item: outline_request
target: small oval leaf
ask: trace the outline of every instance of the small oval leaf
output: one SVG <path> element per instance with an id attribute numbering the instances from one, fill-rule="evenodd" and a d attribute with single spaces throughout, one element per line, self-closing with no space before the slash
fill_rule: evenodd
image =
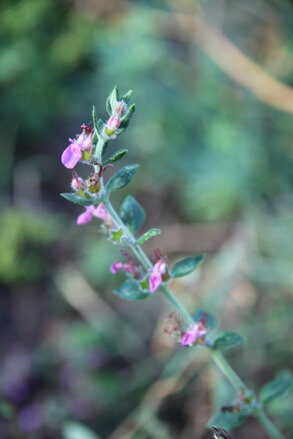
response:
<path id="1" fill-rule="evenodd" d="M 136 164 L 131 164 L 133 165 L 128 165 L 119 170 L 116 174 L 111 177 L 106 186 L 106 191 L 108 192 L 125 187 L 132 179 L 135 173 L 140 165 Z"/>
<path id="2" fill-rule="evenodd" d="M 151 238 L 157 235 L 161 234 L 161 230 L 156 228 L 153 228 L 144 233 L 142 236 L 137 239 L 136 244 L 140 245 L 142 244 Z"/>
<path id="3" fill-rule="evenodd" d="M 275 400 L 284 396 L 289 393 L 293 390 L 293 377 L 291 376 L 282 376 L 270 382 L 263 387 L 260 392 L 260 399 L 263 404 L 268 404 Z"/>
<path id="4" fill-rule="evenodd" d="M 204 259 L 204 255 L 203 254 L 195 257 L 190 257 L 183 260 L 175 264 L 172 270 L 171 271 L 171 275 L 176 278 L 184 276 L 189 274 L 197 268 L 203 260 Z"/>
<path id="5" fill-rule="evenodd" d="M 99 197 L 85 198 L 75 195 L 77 194 L 71 193 L 61 193 L 60 195 L 69 201 L 76 204 L 83 206 L 88 206 L 99 203 L 100 202 L 100 198 Z"/>
<path id="6" fill-rule="evenodd" d="M 121 206 L 119 214 L 123 222 L 130 230 L 133 233 L 137 232 L 144 223 L 145 219 L 145 212 L 143 208 L 135 199 L 135 198 L 129 195 L 124 200 Z"/>
<path id="7" fill-rule="evenodd" d="M 212 346 L 213 349 L 221 350 L 225 350 L 233 348 L 240 344 L 244 342 L 245 340 L 241 335 L 235 332 L 221 332 L 215 339 Z"/>
<path id="8" fill-rule="evenodd" d="M 109 164 L 113 163 L 123 158 L 123 156 L 129 151 L 126 149 L 122 150 L 121 150 L 114 153 L 110 158 L 106 160 L 103 164 L 105 166 Z"/>
<path id="9" fill-rule="evenodd" d="M 142 291 L 139 286 L 138 282 L 137 282 L 133 280 L 127 280 L 121 285 L 113 291 L 114 294 L 123 299 L 130 300 L 141 300 L 146 298 L 150 296 L 151 295 L 147 293 Z"/>

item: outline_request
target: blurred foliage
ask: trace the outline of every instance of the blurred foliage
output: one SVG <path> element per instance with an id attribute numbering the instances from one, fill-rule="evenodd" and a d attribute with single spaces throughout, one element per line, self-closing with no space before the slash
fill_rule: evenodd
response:
<path id="1" fill-rule="evenodd" d="M 0 217 L 0 251 L 1 255 L 0 262 L 0 282 L 12 285 L 20 285 L 37 281 L 44 274 L 46 258 L 39 258 L 40 252 L 46 252 L 48 245 L 52 243 L 58 232 L 57 223 L 53 217 L 49 216 L 40 216 L 34 212 L 24 211 L 17 209 L 11 209 L 5 211 Z"/>
<path id="2" fill-rule="evenodd" d="M 291 333 L 292 247 L 289 238 L 292 234 L 292 115 L 268 106 L 230 78 L 193 43 L 180 41 L 177 32 L 161 22 L 159 13 L 171 11 L 173 7 L 188 11 L 195 6 L 250 58 L 277 79 L 292 85 L 292 3 L 286 0 L 209 0 L 176 2 L 159 0 L 124 1 L 105 0 L 2 0 L 0 4 L 0 128 L 1 150 L 0 173 L 0 275 L 3 337 L 0 346 L 3 362 L 0 379 L 2 397 L 0 401 L 0 435 L 12 439 L 28 435 L 34 439 L 57 437 L 68 439 L 106 437 L 139 406 L 145 393 L 152 388 L 174 347 L 164 345 L 166 337 L 154 329 L 160 308 L 157 296 L 141 304 L 127 304 L 108 294 L 121 280 L 110 275 L 109 265 L 120 252 L 97 233 L 95 224 L 77 230 L 73 219 L 82 211 L 57 195 L 68 190 L 70 177 L 58 160 L 69 137 L 73 137 L 81 123 L 90 121 L 91 106 L 95 103 L 99 116 L 105 117 L 104 100 L 115 83 L 122 92 L 133 88 L 137 112 L 126 134 L 120 137 L 115 146 L 129 149 L 132 160 L 143 164 L 130 187 L 148 213 L 146 229 L 164 223 L 185 223 L 209 222 L 217 228 L 221 220 L 233 225 L 232 236 L 225 236 L 221 248 L 211 247 L 219 254 L 210 256 L 203 265 L 203 276 L 174 281 L 174 289 L 193 309 L 206 306 L 218 315 L 221 330 L 239 330 L 252 343 L 229 358 L 246 380 L 259 389 L 281 369 L 287 369 L 292 355 L 289 338 Z M 195 362 L 188 368 L 174 355 L 174 377 L 183 368 L 181 388 L 158 402 L 158 416 L 151 415 L 148 407 L 134 437 L 178 437 L 182 434 L 208 438 L 205 425 L 212 412 L 232 396 L 230 388 L 221 380 L 216 386 L 205 366 L 203 374 Z M 95 320 L 83 313 L 95 308 L 84 304 L 86 290 L 78 291 L 79 309 L 69 300 L 55 280 L 69 263 L 99 290 L 97 309 L 103 309 Z M 286 432 L 293 431 L 290 401 L 285 398 L 272 404 L 269 410 Z M 254 436 L 264 439 L 264 433 L 254 424 L 249 422 L 237 431 L 237 439 Z M 120 203 L 129 190 L 122 190 L 112 198 Z M 239 224 L 251 231 L 249 237 L 236 231 Z M 162 230 L 162 247 L 169 247 Z"/>

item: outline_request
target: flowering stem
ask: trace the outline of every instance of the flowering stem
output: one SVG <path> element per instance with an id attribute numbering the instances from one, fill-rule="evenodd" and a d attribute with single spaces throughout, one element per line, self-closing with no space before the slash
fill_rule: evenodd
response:
<path id="1" fill-rule="evenodd" d="M 136 244 L 135 238 L 128 228 L 123 222 L 111 203 L 108 194 L 104 192 L 103 178 L 101 178 L 101 199 L 106 209 L 111 216 L 113 222 L 118 229 L 122 229 L 124 238 L 126 239 L 126 243 L 140 262 L 147 272 L 153 268 L 153 265 L 141 246 L 142 245 Z M 211 349 L 210 348 L 211 355 L 215 363 L 234 388 L 240 393 L 244 391 L 248 393 L 251 393 L 244 383 L 224 357 L 221 352 Z M 160 288 L 169 302 L 173 305 L 184 320 L 187 326 L 194 324 L 194 320 L 183 304 L 182 304 L 170 290 L 167 285 L 162 284 Z M 285 438 L 272 423 L 260 407 L 255 413 L 255 415 L 259 420 L 265 429 L 273 439 L 285 439 Z M 102 160 L 102 152 L 106 141 L 100 136 L 95 151 L 95 158 L 100 164 Z M 94 165 L 95 171 L 98 171 L 98 166 Z M 206 344 L 209 346 L 210 342 Z"/>
<path id="2" fill-rule="evenodd" d="M 108 196 L 103 196 L 103 202 L 116 227 L 123 230 L 123 234 L 127 241 L 127 244 L 146 270 L 152 269 L 153 265 L 145 253 L 141 246 L 135 243 L 136 241 L 133 235 L 128 228 L 123 222 L 109 200 Z M 210 350 L 212 358 L 227 379 L 239 393 L 245 391 L 250 392 L 249 390 L 241 379 L 224 357 L 221 352 L 214 350 Z M 186 324 L 190 325 L 195 323 L 191 315 L 184 306 L 175 296 L 166 285 L 162 284 L 160 288 L 168 300 L 173 305 L 183 318 Z M 261 408 L 254 414 L 260 421 L 265 429 L 273 439 L 286 439 L 277 429 L 268 418 Z"/>

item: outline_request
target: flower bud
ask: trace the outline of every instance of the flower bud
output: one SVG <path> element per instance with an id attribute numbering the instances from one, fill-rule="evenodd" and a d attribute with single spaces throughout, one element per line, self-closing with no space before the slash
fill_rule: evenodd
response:
<path id="1" fill-rule="evenodd" d="M 73 171 L 72 176 L 71 186 L 74 191 L 80 191 L 84 190 L 85 184 L 84 180 L 80 177 L 78 175 L 75 171 Z"/>
<path id="2" fill-rule="evenodd" d="M 108 120 L 105 126 L 105 134 L 110 137 L 114 135 L 116 131 L 120 126 L 121 122 L 121 118 L 122 116 L 125 112 L 127 108 L 126 102 L 122 101 L 117 102 L 112 115 Z"/>
<path id="3" fill-rule="evenodd" d="M 99 192 L 100 188 L 100 178 L 98 174 L 95 174 L 87 180 L 86 184 L 87 184 L 88 191 L 93 194 Z"/>

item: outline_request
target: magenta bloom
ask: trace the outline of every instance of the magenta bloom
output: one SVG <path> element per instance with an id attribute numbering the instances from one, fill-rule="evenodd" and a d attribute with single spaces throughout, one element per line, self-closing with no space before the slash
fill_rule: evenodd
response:
<path id="1" fill-rule="evenodd" d="M 153 293 L 157 290 L 163 281 L 162 279 L 162 275 L 166 273 L 167 266 L 166 262 L 162 259 L 160 259 L 154 266 L 152 270 L 150 271 L 149 286 L 150 292 Z"/>
<path id="2" fill-rule="evenodd" d="M 119 272 L 117 271 L 122 271 L 126 273 L 136 274 L 138 270 L 134 263 L 131 261 L 127 263 L 123 263 L 120 261 L 116 261 L 110 266 L 110 270 L 112 274 L 116 274 Z"/>
<path id="3" fill-rule="evenodd" d="M 86 206 L 85 208 L 85 212 L 84 212 L 78 216 L 76 223 L 79 225 L 83 225 L 88 223 L 93 219 L 91 218 L 96 217 L 101 219 L 107 224 L 111 224 L 111 217 L 107 211 L 102 203 L 100 203 L 97 207 L 91 206 Z"/>
<path id="4" fill-rule="evenodd" d="M 204 336 L 207 332 L 207 331 L 202 322 L 200 322 L 190 326 L 188 330 L 182 335 L 180 343 L 184 346 L 191 346 L 200 338 Z"/>
<path id="5" fill-rule="evenodd" d="M 92 131 L 88 135 L 85 129 L 83 129 L 82 133 L 78 135 L 76 139 L 69 139 L 70 144 L 63 152 L 61 157 L 61 161 L 64 166 L 70 169 L 74 168 L 75 166 L 82 157 L 82 150 L 90 151 L 92 147 Z"/>

